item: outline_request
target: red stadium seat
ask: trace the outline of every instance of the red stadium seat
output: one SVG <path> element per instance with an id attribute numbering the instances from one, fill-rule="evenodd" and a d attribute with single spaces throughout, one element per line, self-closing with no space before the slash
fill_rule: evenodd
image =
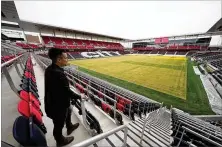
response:
<path id="1" fill-rule="evenodd" d="M 127 99 L 123 100 L 125 101 L 125 104 L 131 104 L 131 101 Z"/>
<path id="2" fill-rule="evenodd" d="M 24 101 L 25 100 L 20 100 L 20 102 L 18 104 L 18 110 L 20 114 L 26 117 L 30 117 L 30 111 L 28 102 Z"/>
<path id="3" fill-rule="evenodd" d="M 40 109 L 40 103 L 34 95 L 30 92 L 29 91 L 29 96 L 30 100 L 36 107 Z"/>
<path id="4" fill-rule="evenodd" d="M 99 99 L 100 98 L 104 98 L 104 94 L 103 96 L 102 92 L 99 91 L 98 94 Z"/>
<path id="5" fill-rule="evenodd" d="M 84 93 L 85 90 L 84 90 L 83 86 L 77 83 L 76 82 L 75 87 L 81 92 L 79 93 Z"/>
<path id="6" fill-rule="evenodd" d="M 102 110 L 106 112 L 106 113 L 110 113 L 109 112 L 111 109 L 109 105 L 108 104 L 102 103 Z"/>
<path id="7" fill-rule="evenodd" d="M 41 112 L 31 105 L 30 106 L 30 112 L 36 119 L 39 123 L 40 124 L 42 124 L 43 123 L 42 118 Z"/>
<path id="8" fill-rule="evenodd" d="M 64 38 L 54 37 L 42 36 L 42 38 L 45 44 L 48 45 L 52 43 L 53 43 L 55 48 L 56 47 L 63 49 L 94 49 L 95 47 L 99 47 L 104 49 L 109 49 L 122 50 L 123 48 L 123 47 L 120 43 L 104 42 L 100 41 L 84 40 L 78 39 Z M 32 44 L 31 46 L 33 46 Z"/>
<path id="9" fill-rule="evenodd" d="M 118 110 L 123 112 L 124 108 L 124 106 L 122 104 L 118 103 L 117 102 L 116 107 Z"/>
<path id="10" fill-rule="evenodd" d="M 39 124 L 42 124 L 43 123 L 42 119 L 41 112 L 40 112 L 35 108 L 33 107 L 31 103 L 26 102 L 25 100 L 21 100 L 18 104 L 18 110 L 20 113 L 22 115 L 29 118 L 30 116 L 34 116 L 36 120 Z"/>
<path id="11" fill-rule="evenodd" d="M 120 99 L 118 103 L 123 104 L 121 105 L 125 106 L 125 102 L 124 99 Z"/>
<path id="12" fill-rule="evenodd" d="M 23 90 L 21 90 L 20 93 L 20 98 L 26 101 L 27 102 L 32 102 L 33 105 L 38 109 L 40 109 L 40 103 L 30 91 L 29 93 Z"/>

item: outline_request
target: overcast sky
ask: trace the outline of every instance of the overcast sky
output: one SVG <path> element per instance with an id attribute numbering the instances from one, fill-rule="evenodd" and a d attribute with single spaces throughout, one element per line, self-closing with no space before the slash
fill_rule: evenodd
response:
<path id="1" fill-rule="evenodd" d="M 41 23 L 68 28 L 85 31 L 108 35 L 130 39 L 136 39 L 154 37 L 162 37 L 171 35 L 175 35 L 195 33 L 205 32 L 217 22 L 221 17 L 221 1 L 214 1 L 209 1 L 138 1 L 15 1 L 20 19 L 28 21 Z"/>

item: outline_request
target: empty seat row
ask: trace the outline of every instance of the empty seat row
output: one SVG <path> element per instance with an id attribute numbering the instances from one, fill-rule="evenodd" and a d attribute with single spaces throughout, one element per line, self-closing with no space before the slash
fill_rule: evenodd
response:
<path id="1" fill-rule="evenodd" d="M 20 98 L 20 100 L 17 107 L 18 108 L 18 112 L 22 115 L 17 118 L 16 119 L 13 126 L 13 135 L 16 141 L 18 141 L 21 145 L 26 146 L 47 146 L 46 138 L 45 137 L 45 133 L 47 133 L 47 130 L 42 119 L 43 114 L 40 107 L 41 103 L 39 100 L 38 90 L 37 88 L 35 76 L 31 59 L 30 55 L 27 60 L 25 68 L 24 73 L 21 80 L 22 84 L 20 84 L 21 89 L 18 93 Z"/>
<path id="2" fill-rule="evenodd" d="M 123 46 L 119 43 L 106 42 L 98 41 L 86 40 L 76 39 L 64 38 L 54 37 L 46 36 L 42 36 L 43 40 L 46 45 L 48 44 L 52 44 L 54 46 L 58 48 L 65 49 L 92 49 L 96 48 L 105 49 L 117 49 L 122 50 L 123 48 Z"/>
<path id="3" fill-rule="evenodd" d="M 145 115 L 149 112 L 159 108 L 159 105 L 154 103 L 142 102 L 138 102 L 134 100 L 124 96 L 121 96 L 121 94 L 117 94 L 117 93 L 107 89 L 103 90 L 101 90 L 99 86 L 91 81 L 91 86 L 99 91 L 103 92 L 105 94 L 111 98 L 117 101 L 118 103 L 118 107 L 121 111 L 123 109 L 120 107 L 124 107 L 129 108 L 130 101 L 131 103 L 132 101 L 131 106 L 131 112 L 132 110 L 134 114 L 135 113 L 141 117 L 142 112 Z M 79 80 L 83 80 L 86 84 L 87 83 L 89 82 L 85 79 L 78 77 L 81 79 Z M 95 93 L 98 94 L 99 97 L 99 93 Z M 127 105 L 124 104 L 126 103 Z M 76 82 L 78 82 L 77 80 Z M 80 84 L 82 84 L 81 82 Z"/>
<path id="4" fill-rule="evenodd" d="M 114 102 L 112 101 L 108 101 L 112 103 L 105 102 L 102 97 L 104 96 L 100 94 L 102 93 L 98 94 L 100 95 L 95 95 L 93 92 L 89 92 L 89 89 L 87 90 L 81 85 L 77 83 L 74 85 L 72 85 L 76 87 L 76 89 L 78 89 L 80 93 L 84 93 L 89 96 L 89 97 L 94 103 L 96 105 L 106 113 L 109 115 L 110 115 L 111 118 L 115 119 L 114 116 L 114 110 L 113 105 L 114 107 Z M 116 117 L 119 124 L 123 124 L 123 122 L 121 114 L 118 112 L 116 112 Z"/>
<path id="5" fill-rule="evenodd" d="M 209 48 L 207 46 L 191 45 L 186 46 L 180 45 L 174 45 L 168 44 L 167 46 L 163 47 L 156 46 L 156 45 L 144 47 L 133 47 L 134 50 L 151 50 L 149 51 L 154 50 L 194 50 L 192 49 L 198 50 L 203 49 L 201 50 Z"/>
<path id="6" fill-rule="evenodd" d="M 86 96 L 89 90 L 92 94 L 91 98 L 92 100 L 93 96 L 98 98 L 102 101 L 99 105 L 102 109 L 102 103 L 103 101 L 104 102 L 112 107 L 114 106 L 114 101 L 116 101 L 116 106 L 117 110 L 127 116 L 131 119 L 134 120 L 134 114 L 136 114 L 141 118 L 143 113 L 145 115 L 149 112 L 159 108 L 160 106 L 156 104 L 152 103 L 144 102 L 138 102 L 125 97 L 115 93 L 107 89 L 102 89 L 97 85 L 91 82 L 90 86 L 93 88 L 88 87 L 88 89 L 86 89 L 86 84 L 88 84 L 89 83 L 87 79 L 84 79 L 79 77 L 79 79 L 83 81 L 83 82 L 78 81 L 80 80 L 75 79 L 76 84 L 75 85 L 76 88 L 81 92 L 86 94 Z M 94 97 L 95 101 L 100 101 L 95 98 Z M 96 103 L 97 105 L 98 103 L 98 102 Z M 85 84 L 82 83 L 84 82 Z M 109 98 L 106 97 L 108 96 Z M 109 99 L 111 98 L 112 100 Z"/>
<path id="7" fill-rule="evenodd" d="M 69 52 L 71 55 L 72 56 L 76 59 L 81 58 L 83 58 L 83 55 L 82 57 L 80 52 Z"/>
<path id="8" fill-rule="evenodd" d="M 177 109 L 173 109 L 172 113 L 173 129 L 172 127 L 173 132 L 172 136 L 174 137 L 174 142 L 170 145 L 175 146 L 193 146 L 191 145 L 198 146 L 222 146 L 222 129 L 213 125 L 209 123 L 194 117 L 188 114 L 186 114 L 182 111 Z"/>
<path id="9" fill-rule="evenodd" d="M 8 61 L 16 57 L 14 56 L 16 55 L 10 55 L 6 56 L 1 56 L 1 63 L 7 62 Z"/>
<path id="10" fill-rule="evenodd" d="M 21 53 L 16 54 L 18 55 L 13 55 L 1 56 L 1 63 L 4 63 L 16 57 L 17 56 L 21 55 Z M 7 65 L 7 67 L 13 64 L 14 63 L 11 63 Z"/>
<path id="11" fill-rule="evenodd" d="M 24 43 L 16 42 L 16 45 L 24 49 L 36 49 L 40 48 L 41 44 L 40 46 L 35 44 L 28 43 Z"/>

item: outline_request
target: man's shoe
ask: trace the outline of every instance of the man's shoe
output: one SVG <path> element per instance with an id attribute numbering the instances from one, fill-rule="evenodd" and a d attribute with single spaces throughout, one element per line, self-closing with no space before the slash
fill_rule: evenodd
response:
<path id="1" fill-rule="evenodd" d="M 77 124 L 72 125 L 67 128 L 67 135 L 70 135 L 73 131 L 79 127 L 79 123 L 75 123 Z"/>
<path id="2" fill-rule="evenodd" d="M 57 141 L 57 146 L 64 146 L 70 144 L 74 139 L 74 137 L 72 136 L 70 137 L 64 137 L 61 141 Z"/>

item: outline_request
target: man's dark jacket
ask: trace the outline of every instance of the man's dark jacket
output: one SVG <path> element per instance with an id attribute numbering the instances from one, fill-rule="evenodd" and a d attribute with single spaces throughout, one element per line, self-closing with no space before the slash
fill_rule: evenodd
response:
<path id="1" fill-rule="evenodd" d="M 45 110 L 48 117 L 51 118 L 56 117 L 56 114 L 63 111 L 69 107 L 70 107 L 70 100 L 79 98 L 79 95 L 76 94 L 70 90 L 68 80 L 65 75 L 64 70 L 55 64 L 50 64 L 45 71 L 45 97 L 44 101 L 45 105 Z"/>

